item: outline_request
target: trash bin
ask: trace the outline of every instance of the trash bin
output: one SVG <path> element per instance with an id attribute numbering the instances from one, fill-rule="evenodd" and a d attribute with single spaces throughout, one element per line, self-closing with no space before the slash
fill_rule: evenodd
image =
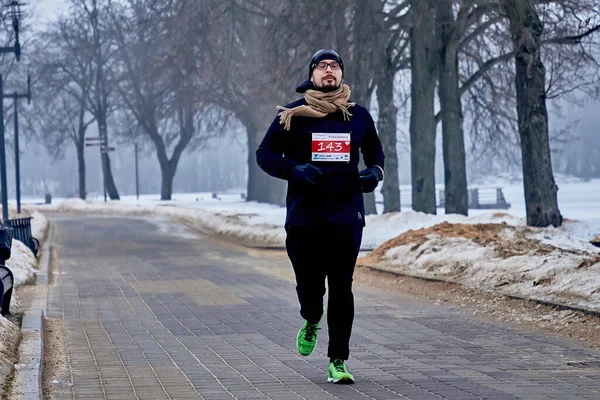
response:
<path id="1" fill-rule="evenodd" d="M 10 219 L 5 222 L 5 225 L 13 229 L 13 238 L 20 241 L 30 248 L 32 252 L 36 255 L 39 248 L 39 243 L 37 239 L 33 238 L 31 231 L 31 217 L 25 217 L 27 218 Z"/>

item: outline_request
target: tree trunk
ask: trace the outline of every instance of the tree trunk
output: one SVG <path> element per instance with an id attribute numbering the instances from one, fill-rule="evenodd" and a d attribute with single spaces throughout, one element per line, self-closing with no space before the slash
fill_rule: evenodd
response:
<path id="1" fill-rule="evenodd" d="M 182 113 L 184 114 L 184 121 L 181 120 L 179 141 L 176 144 L 170 158 L 169 158 L 165 144 L 154 123 L 150 124 L 149 131 L 151 139 L 155 145 L 157 158 L 161 169 L 161 200 L 172 200 L 173 183 L 180 159 L 183 152 L 189 143 L 193 135 L 195 129 L 191 107 L 188 106 Z"/>
<path id="2" fill-rule="evenodd" d="M 355 13 L 354 34 L 355 47 L 353 51 L 352 64 L 350 67 L 351 74 L 350 79 L 352 86 L 353 101 L 363 106 L 368 110 L 370 107 L 370 99 L 369 84 L 374 74 L 374 67 L 377 61 L 371 55 L 373 52 L 374 43 L 377 39 L 377 32 L 372 29 L 371 23 L 376 19 L 375 14 L 378 6 L 381 7 L 379 0 L 355 0 L 353 8 Z M 366 215 L 377 214 L 375 196 L 375 192 L 363 194 Z M 361 157 L 359 164 L 359 169 L 361 170 L 367 167 Z"/>
<path id="3" fill-rule="evenodd" d="M 379 108 L 379 114 L 377 126 L 383 149 L 385 156 L 385 178 L 383 182 L 382 192 L 384 204 L 383 213 L 399 212 L 401 208 L 398 169 L 398 164 L 396 128 L 397 110 L 393 102 L 394 80 L 395 71 L 388 57 L 384 57 L 385 61 L 382 66 L 380 75 L 377 80 L 377 97 Z"/>
<path id="4" fill-rule="evenodd" d="M 411 57 L 411 107 L 410 124 L 411 160 L 412 206 L 413 210 L 436 215 L 435 178 L 435 147 L 436 129 L 434 109 L 435 80 L 435 71 L 434 58 L 436 54 L 433 20 L 435 11 L 432 5 L 432 0 L 413 0 L 411 6 L 413 25 L 410 29 Z"/>
<path id="5" fill-rule="evenodd" d="M 76 141 L 76 145 L 78 166 L 79 195 L 79 199 L 86 200 L 86 170 L 84 153 L 85 145 L 85 130 L 83 134 L 79 133 L 79 140 Z"/>
<path id="6" fill-rule="evenodd" d="M 115 184 L 111 169 L 110 163 L 110 159 L 107 151 L 102 154 L 102 160 L 104 167 L 105 178 L 107 194 L 111 200 L 120 200 L 119 194 Z M 106 116 L 104 112 L 100 111 L 97 116 L 99 134 L 101 138 L 107 138 L 107 131 Z M 108 145 L 108 138 L 106 142 Z"/>
<path id="7" fill-rule="evenodd" d="M 175 174 L 176 168 L 170 161 L 159 160 L 161 171 L 161 200 L 172 200 L 172 196 L 173 182 Z"/>
<path id="8" fill-rule="evenodd" d="M 506 7 L 511 26 L 513 41 L 515 50 L 517 105 L 519 132 L 521 144 L 523 175 L 527 220 L 527 226 L 544 227 L 551 225 L 557 227 L 561 225 L 563 218 L 558 208 L 557 197 L 557 187 L 554 180 L 551 163 L 545 90 L 545 68 L 542 62 L 540 52 L 540 40 L 543 30 L 543 26 L 533 4 L 528 0 L 506 0 Z"/>
<path id="9" fill-rule="evenodd" d="M 261 112 L 256 108 L 257 113 L 253 115 L 245 114 L 240 118 L 246 129 L 248 152 L 248 169 L 247 192 L 247 201 L 253 201 L 285 206 L 285 202 L 287 182 L 270 176 L 263 171 L 258 165 L 256 161 L 256 151 L 266 132 L 271 121 L 275 113 Z"/>
<path id="10" fill-rule="evenodd" d="M 94 49 L 94 63 L 95 73 L 93 95 L 95 100 L 95 104 L 92 108 L 96 118 L 98 128 L 99 136 L 107 141 L 103 144 L 108 145 L 107 134 L 107 120 L 108 108 L 107 104 L 108 94 L 106 87 L 106 81 L 103 68 L 107 68 L 106 64 L 103 59 L 101 34 L 98 25 L 98 15 L 97 0 L 92 0 L 91 10 L 85 10 L 89 12 L 90 22 L 92 26 L 93 41 Z M 103 168 L 105 188 L 110 199 L 115 201 L 120 199 L 112 174 L 108 152 L 103 152 L 101 157 Z"/>
<path id="11" fill-rule="evenodd" d="M 445 187 L 445 214 L 453 213 L 468 215 L 468 196 L 464 139 L 462 106 L 459 88 L 458 38 L 452 37 L 454 22 L 451 0 L 438 0 L 436 20 L 436 26 L 438 30 L 438 39 L 440 43 L 440 68 L 438 93 L 442 118 L 442 130 L 443 152 Z"/>
<path id="12" fill-rule="evenodd" d="M 107 153 L 104 153 L 102 156 L 105 167 L 106 179 L 107 193 L 108 197 L 112 200 L 120 200 L 120 199 L 113 177 L 111 168 L 110 159 Z"/>

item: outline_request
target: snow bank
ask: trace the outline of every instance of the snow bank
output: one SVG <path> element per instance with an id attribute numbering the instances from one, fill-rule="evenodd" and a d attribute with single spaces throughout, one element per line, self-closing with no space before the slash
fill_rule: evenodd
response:
<path id="1" fill-rule="evenodd" d="M 224 236 L 251 247 L 285 247 L 285 231 L 283 226 L 285 219 L 285 208 L 251 202 L 186 204 L 182 205 L 150 204 L 146 203 L 134 204 L 109 202 L 105 203 L 86 202 L 80 199 L 68 199 L 55 206 L 42 208 L 42 210 L 53 210 L 63 212 L 83 212 L 137 216 L 159 216 L 171 218 L 204 232 Z M 433 215 L 411 211 L 377 215 L 367 215 L 361 250 L 371 250 L 388 240 L 410 229 L 426 228 L 444 221 L 460 223 L 505 222 L 516 225 L 525 224 L 523 219 L 504 213 L 490 213 L 467 217 L 460 215 Z"/>
<path id="2" fill-rule="evenodd" d="M 129 216 L 152 216 L 165 217 L 192 227 L 200 231 L 225 237 L 236 241 L 247 246 L 260 247 L 278 247 L 284 245 L 285 233 L 282 223 L 277 225 L 268 223 L 272 218 L 269 213 L 276 209 L 280 211 L 280 207 L 258 207 L 266 212 L 245 209 L 241 207 L 224 207 L 224 209 L 216 209 L 194 208 L 160 204 L 156 205 L 141 204 L 95 203 L 87 202 L 80 199 L 69 199 L 56 206 L 54 210 L 62 212 L 82 212 Z"/>
<path id="3" fill-rule="evenodd" d="M 21 242 L 17 240 L 13 240 L 11 250 L 11 257 L 6 261 L 6 265 L 13 273 L 15 281 L 15 287 L 23 284 L 34 275 L 38 267 L 38 263 L 36 258 L 30 249 Z"/>
<path id="4" fill-rule="evenodd" d="M 21 285 L 34 276 L 35 272 L 38 267 L 38 262 L 35 255 L 25 244 L 13 238 L 11 250 L 11 257 L 6 261 L 6 265 L 13 273 L 15 280 L 15 286 Z M 23 216 L 32 216 L 31 225 L 32 236 L 38 238 L 41 245 L 45 239 L 48 223 L 44 215 L 37 211 L 33 211 Z"/>
<path id="5" fill-rule="evenodd" d="M 600 249 L 579 239 L 574 239 L 568 231 L 551 228 L 533 228 L 522 226 L 512 226 L 506 223 L 469 224 L 444 222 L 428 228 L 406 232 L 384 244 L 358 262 L 378 266 L 389 271 L 405 273 L 422 277 L 441 279 L 488 291 L 497 291 L 507 294 L 579 306 L 600 311 Z"/>
<path id="6" fill-rule="evenodd" d="M 397 212 L 378 215 L 368 215 L 366 221 L 366 227 L 364 231 L 362 246 L 363 249 L 373 249 L 381 245 L 386 241 L 396 237 L 410 230 L 416 230 L 430 227 L 443 222 L 471 224 L 490 222 L 503 222 L 513 225 L 525 225 L 525 220 L 502 212 L 494 212 L 472 216 L 465 216 L 456 214 L 442 215 L 437 215 L 427 214 L 420 212 L 407 211 L 403 212 Z"/>

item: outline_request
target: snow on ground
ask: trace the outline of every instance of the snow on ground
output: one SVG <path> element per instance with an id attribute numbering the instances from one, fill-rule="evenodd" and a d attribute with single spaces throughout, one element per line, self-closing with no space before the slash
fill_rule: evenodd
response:
<path id="1" fill-rule="evenodd" d="M 410 211 L 410 188 L 401 187 L 403 212 L 367 216 L 362 246 L 363 250 L 377 249 L 360 261 L 376 263 L 382 268 L 419 275 L 446 279 L 477 288 L 577 305 L 600 310 L 600 249 L 589 243 L 600 231 L 600 180 L 586 182 L 559 180 L 559 207 L 566 221 L 560 228 L 527 228 L 522 184 L 507 184 L 502 186 L 507 201 L 513 206 L 508 210 L 469 210 L 470 216 L 444 215 L 443 209 L 438 209 L 438 216 Z M 97 197 L 85 202 L 79 199 L 55 199 L 52 205 L 34 204 L 35 200 L 23 207 L 29 210 L 102 213 L 137 216 L 153 216 L 184 223 L 205 232 L 222 235 L 249 246 L 284 247 L 284 232 L 285 208 L 242 200 L 240 190 L 220 194 L 216 200 L 210 193 L 174 194 L 172 201 L 159 201 L 157 195 L 140 196 L 139 200 L 132 196 L 123 196 L 121 202 L 105 201 Z"/>
<path id="2" fill-rule="evenodd" d="M 409 231 L 387 242 L 364 258 L 364 262 L 370 265 L 377 265 L 387 270 L 424 277 L 441 279 L 459 283 L 474 288 L 549 301 L 571 304 L 600 311 L 600 249 L 588 243 L 572 243 L 568 233 L 554 230 L 504 224 L 453 224 L 445 222 L 429 228 L 416 231 Z M 553 235 L 553 244 L 545 243 L 539 237 Z M 559 246 L 566 242 L 568 246 Z"/>
<path id="3" fill-rule="evenodd" d="M 103 213 L 134 216 L 155 216 L 169 219 L 186 224 L 204 232 L 220 235 L 224 237 L 234 239 L 246 245 L 260 247 L 283 246 L 285 234 L 280 217 L 285 218 L 285 211 L 278 207 L 269 205 L 246 203 L 239 201 L 219 203 L 220 207 L 216 204 L 195 205 L 191 203 L 154 204 L 144 203 L 135 204 L 124 202 L 95 203 L 83 201 L 79 199 L 68 199 L 52 206 L 38 206 L 40 212 L 49 211 Z"/>
<path id="4" fill-rule="evenodd" d="M 26 282 L 30 278 L 34 275 L 38 265 L 37 260 L 30 249 L 21 242 L 17 240 L 13 240 L 11 251 L 11 257 L 6 262 L 6 266 L 11 270 L 13 274 L 15 287 L 19 286 Z"/>

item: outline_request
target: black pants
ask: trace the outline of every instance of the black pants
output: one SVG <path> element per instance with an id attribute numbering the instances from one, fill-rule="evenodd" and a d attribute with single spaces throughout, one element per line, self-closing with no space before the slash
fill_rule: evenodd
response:
<path id="1" fill-rule="evenodd" d="M 300 315 L 310 323 L 315 323 L 320 320 L 323 310 L 323 297 L 325 293 L 325 282 L 326 276 L 329 290 L 327 312 L 327 319 L 329 334 L 328 357 L 332 359 L 337 358 L 347 360 L 349 356 L 349 344 L 354 316 L 354 300 L 352 290 L 353 273 L 359 251 L 362 238 L 363 227 L 359 225 L 344 225 L 328 227 L 287 227 L 286 248 L 295 272 L 297 293 L 300 305 Z"/>

